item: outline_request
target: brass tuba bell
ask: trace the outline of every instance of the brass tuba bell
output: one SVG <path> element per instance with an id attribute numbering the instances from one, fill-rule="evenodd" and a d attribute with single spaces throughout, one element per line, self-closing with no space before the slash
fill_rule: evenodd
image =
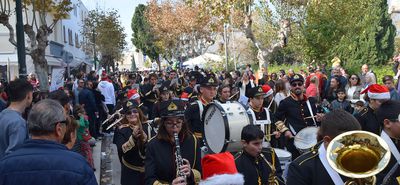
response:
<path id="1" fill-rule="evenodd" d="M 388 165 L 391 155 L 389 148 L 385 141 L 377 135 L 366 131 L 349 131 L 341 134 L 334 138 L 329 144 L 327 148 L 327 158 L 331 167 L 340 174 L 350 178 L 350 180 L 346 181 L 344 185 L 372 185 L 376 184 L 376 179 L 375 175 L 384 169 Z"/>

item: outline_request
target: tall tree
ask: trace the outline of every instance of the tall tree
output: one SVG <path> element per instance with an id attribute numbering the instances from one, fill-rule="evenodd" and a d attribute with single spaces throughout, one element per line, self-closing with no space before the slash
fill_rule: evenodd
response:
<path id="1" fill-rule="evenodd" d="M 187 57 L 193 57 L 198 56 L 206 52 L 209 46 L 214 43 L 214 38 L 216 35 L 211 28 L 211 20 L 209 16 L 201 15 L 201 11 L 197 5 L 190 6 L 186 4 L 181 0 L 173 1 L 160 1 L 153 0 L 149 2 L 146 13 L 146 17 L 150 25 L 150 29 L 154 33 L 156 46 L 162 50 L 160 52 L 166 60 L 174 59 L 180 59 L 182 56 Z"/>
<path id="2" fill-rule="evenodd" d="M 122 52 L 126 45 L 125 39 L 126 35 L 119 19 L 118 11 L 114 10 L 106 11 L 93 10 L 89 12 L 88 17 L 84 21 L 82 32 L 85 38 L 91 41 L 92 46 L 94 43 L 96 50 L 100 52 L 101 58 L 101 65 L 108 71 L 111 67 L 115 72 L 115 65 L 116 61 L 120 60 L 122 56 Z"/>
<path id="3" fill-rule="evenodd" d="M 310 3 L 307 13 L 306 25 L 304 31 L 306 39 L 305 45 L 308 49 L 308 54 L 313 58 L 323 62 L 329 61 L 336 56 L 344 60 L 347 67 L 358 66 L 364 63 L 373 64 L 384 64 L 392 57 L 394 50 L 394 46 L 395 28 L 388 13 L 388 9 L 387 0 L 356 0 L 352 1 L 340 0 L 331 1 L 325 0 L 321 0 Z"/>
<path id="4" fill-rule="evenodd" d="M 212 16 L 214 23 L 218 23 L 215 25 L 222 25 L 221 23 L 230 23 L 235 25 L 241 29 L 246 36 L 246 37 L 252 41 L 253 45 L 257 48 L 258 52 L 259 65 L 262 70 L 267 70 L 268 63 L 270 59 L 271 53 L 278 49 L 285 47 L 287 45 L 290 32 L 290 18 L 283 15 L 279 16 L 279 22 L 278 31 L 276 32 L 277 38 L 270 42 L 267 46 L 263 46 L 259 39 L 261 38 L 256 38 L 253 28 L 253 20 L 255 13 L 255 7 L 261 3 L 268 2 L 263 0 L 258 1 L 252 0 L 228 0 L 230 1 L 222 0 L 186 0 L 190 4 L 198 4 L 202 11 L 203 15 L 208 15 Z M 291 5 L 301 6 L 306 2 L 295 0 L 286 0 L 286 2 L 290 2 Z"/>
<path id="5" fill-rule="evenodd" d="M 142 4 L 139 4 L 136 8 L 133 17 L 132 16 L 131 27 L 133 32 L 132 37 L 132 42 L 134 46 L 140 50 L 146 55 L 150 57 L 153 60 L 155 60 L 159 62 L 158 58 L 160 53 L 160 48 L 158 48 L 155 44 L 154 35 L 152 31 L 150 30 L 150 26 L 145 16 L 146 12 L 146 6 Z"/>
<path id="6" fill-rule="evenodd" d="M 29 40 L 29 44 L 26 48 L 27 54 L 31 56 L 40 84 L 40 90 L 44 92 L 49 90 L 48 77 L 48 64 L 45 56 L 45 52 L 48 45 L 48 37 L 54 30 L 54 28 L 58 21 L 68 17 L 70 12 L 73 8 L 70 0 L 61 0 L 57 1 L 51 0 L 23 0 L 23 10 L 25 13 L 25 20 L 24 31 Z M 14 27 L 9 23 L 10 16 L 15 12 L 11 8 L 11 4 L 10 0 L 0 0 L 0 23 L 9 30 L 9 40 L 12 45 L 17 46 L 15 39 Z M 51 21 L 48 19 L 51 15 Z M 28 17 L 29 14 L 32 17 Z"/>

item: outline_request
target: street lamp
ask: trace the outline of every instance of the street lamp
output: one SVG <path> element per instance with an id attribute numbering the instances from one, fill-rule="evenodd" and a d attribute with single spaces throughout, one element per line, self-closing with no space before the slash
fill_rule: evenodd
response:
<path id="1" fill-rule="evenodd" d="M 27 78 L 26 61 L 25 47 L 24 34 L 23 22 L 22 13 L 22 0 L 16 0 L 16 5 L 15 9 L 16 13 L 16 26 L 17 46 L 17 51 L 19 70 L 19 78 Z"/>

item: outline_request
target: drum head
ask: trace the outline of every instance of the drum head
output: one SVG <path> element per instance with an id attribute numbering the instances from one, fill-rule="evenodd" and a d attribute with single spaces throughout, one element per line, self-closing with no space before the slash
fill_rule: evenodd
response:
<path id="1" fill-rule="evenodd" d="M 305 150 L 310 148 L 317 144 L 317 139 L 318 127 L 306 127 L 297 133 L 294 140 L 294 144 L 298 149 Z"/>
<path id="2" fill-rule="evenodd" d="M 226 138 L 229 138 L 229 127 L 225 124 L 227 124 L 227 120 L 226 115 L 224 115 L 222 107 L 217 104 L 219 103 L 214 103 L 212 104 L 211 104 L 206 108 L 204 116 L 203 115 L 204 121 L 204 134 L 203 136 L 205 140 L 207 146 L 212 153 L 218 153 L 222 152 L 226 150 Z"/>

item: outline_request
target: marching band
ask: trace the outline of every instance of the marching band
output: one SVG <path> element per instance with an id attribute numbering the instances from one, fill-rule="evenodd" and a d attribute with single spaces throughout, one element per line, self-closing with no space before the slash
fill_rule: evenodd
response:
<path id="1" fill-rule="evenodd" d="M 290 95 L 278 104 L 274 101 L 274 89 L 267 85 L 252 85 L 240 90 L 240 85 L 222 83 L 214 73 L 184 73 L 188 76 L 179 76 L 173 69 L 165 80 L 160 79 L 157 73 L 148 74 L 148 83 L 135 88 L 126 88 L 126 95 L 119 100 L 121 108 L 116 111 L 121 119 L 111 118 L 105 122 L 116 122 L 114 128 L 114 142 L 117 146 L 122 167 L 121 184 L 196 184 L 207 181 L 202 176 L 202 161 L 213 155 L 229 152 L 235 156 L 234 160 L 238 173 L 242 174 L 245 185 L 312 184 L 342 184 L 350 179 L 354 179 L 334 170 L 327 160 L 327 145 L 337 136 L 344 132 L 362 129 L 363 125 L 358 123 L 354 116 L 343 111 L 324 112 L 316 98 L 305 96 L 304 79 L 300 74 L 295 74 L 289 79 Z M 393 122 L 398 121 L 398 117 L 389 116 L 390 118 L 382 119 L 382 135 L 392 142 L 389 146 L 393 156 L 389 164 L 372 175 L 378 183 L 396 184 L 400 175 L 396 161 L 398 153 L 397 140 L 400 134 Z M 362 112 L 358 118 L 368 121 L 366 114 Z M 352 183 L 368 182 L 356 179 Z M 133 89 L 138 95 L 132 98 Z M 369 148 L 368 143 L 361 147 Z M 365 94 L 370 93 L 367 88 Z M 148 112 L 144 114 L 142 108 Z M 247 100 L 243 101 L 244 96 Z"/>

